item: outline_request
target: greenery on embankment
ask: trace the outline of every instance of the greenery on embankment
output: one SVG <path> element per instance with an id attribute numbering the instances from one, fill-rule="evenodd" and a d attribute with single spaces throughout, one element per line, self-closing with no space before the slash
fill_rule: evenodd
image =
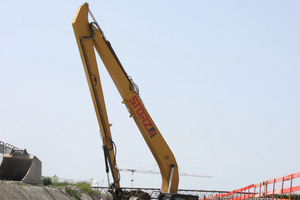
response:
<path id="1" fill-rule="evenodd" d="M 67 193 L 71 196 L 75 197 L 78 200 L 82 199 L 81 198 L 81 193 L 88 194 L 86 195 L 93 196 L 101 196 L 101 200 L 102 199 L 110 200 L 111 199 L 110 195 L 106 194 L 101 194 L 101 192 L 92 189 L 92 188 L 91 184 L 87 182 L 81 181 L 83 182 L 71 183 L 66 181 L 62 182 L 59 182 L 56 177 L 56 176 L 52 177 L 44 177 L 43 180 L 43 185 L 47 186 L 58 187 L 66 187 L 66 193 Z"/>
<path id="2" fill-rule="evenodd" d="M 100 194 L 100 192 L 98 191 L 93 190 L 90 183 L 86 182 L 71 183 L 64 181 L 66 182 L 58 182 L 57 179 L 49 177 L 44 177 L 43 180 L 43 185 L 48 186 L 60 187 L 63 186 L 74 186 L 78 188 L 82 193 L 88 194 L 92 193 L 93 194 Z"/>

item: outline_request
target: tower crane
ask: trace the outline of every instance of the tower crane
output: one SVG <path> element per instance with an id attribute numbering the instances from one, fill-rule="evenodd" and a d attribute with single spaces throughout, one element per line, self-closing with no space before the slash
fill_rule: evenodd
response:
<path id="1" fill-rule="evenodd" d="M 120 171 L 131 172 L 132 177 L 131 178 L 131 187 L 133 187 L 133 181 L 134 181 L 133 177 L 135 172 L 138 173 L 155 174 L 160 174 L 160 172 L 159 171 L 151 170 L 147 170 L 135 169 L 119 168 L 117 169 Z M 180 173 L 179 171 L 179 176 L 186 176 L 195 177 L 208 178 L 212 178 L 212 176 L 205 175 L 193 174 L 186 173 L 182 172 Z"/>

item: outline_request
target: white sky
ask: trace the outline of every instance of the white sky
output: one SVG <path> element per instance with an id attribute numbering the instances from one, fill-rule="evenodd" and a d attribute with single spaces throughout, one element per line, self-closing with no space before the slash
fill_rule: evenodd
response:
<path id="1" fill-rule="evenodd" d="M 179 188 L 190 189 L 232 190 L 251 184 L 297 172 L 300 168 L 300 80 L 300 23 L 299 1 L 255 0 L 249 1 L 194 1 L 120 1 L 89 1 L 91 9 L 126 70 L 140 88 L 140 94 L 149 112 L 175 155 L 181 172 L 214 176 L 212 179 L 182 177 Z M 0 16 L 1 37 L 0 60 L 0 140 L 28 150 L 43 161 L 43 175 L 75 179 L 85 179 L 94 178 L 101 185 L 106 185 L 103 155 L 97 122 L 71 23 L 77 8 L 84 2 L 80 1 L 55 1 L 2 1 Z M 155 169 L 155 162 L 134 122 L 129 115 L 118 93 L 100 61 L 99 63 L 110 121 L 113 125 L 112 130 L 113 137 L 118 149 L 118 163 L 120 168 Z M 160 175 L 142 174 L 134 174 L 134 187 L 161 187 Z M 130 186 L 131 173 L 121 172 L 121 186 Z"/>

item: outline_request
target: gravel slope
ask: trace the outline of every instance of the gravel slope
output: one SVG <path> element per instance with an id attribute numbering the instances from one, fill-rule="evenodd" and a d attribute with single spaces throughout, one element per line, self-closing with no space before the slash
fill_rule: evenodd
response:
<path id="1" fill-rule="evenodd" d="M 27 184 L 22 182 L 12 181 L 0 181 L 0 200 L 75 200 L 75 198 L 68 195 L 65 191 L 65 187 L 59 188 L 54 187 L 36 186 Z M 82 200 L 97 200 L 85 194 L 82 194 L 81 199 Z"/>

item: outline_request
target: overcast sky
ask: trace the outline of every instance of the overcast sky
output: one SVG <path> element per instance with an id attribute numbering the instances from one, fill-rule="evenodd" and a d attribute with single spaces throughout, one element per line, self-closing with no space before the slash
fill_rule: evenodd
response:
<path id="1" fill-rule="evenodd" d="M 179 188 L 194 189 L 231 190 L 300 171 L 300 55 L 300 1 L 255 0 L 237 1 L 198 0 L 190 1 L 146 1 L 90 1 L 90 8 L 114 49 L 127 72 L 139 87 L 141 98 L 160 131 L 174 153 L 181 172 L 214 176 L 213 179 L 189 177 L 181 177 Z M 71 1 L 32 1 L 5 1 L 1 2 L 0 23 L 1 30 L 0 67 L 0 140 L 27 150 L 38 157 L 43 163 L 43 175 L 75 179 L 95 179 L 101 187 L 107 185 L 100 133 L 71 23 L 77 9 L 83 2 L 75 0 Z M 120 168 L 127 168 L 157 170 L 155 162 L 134 121 L 130 118 L 119 94 L 99 59 L 99 65 L 112 132 L 113 138 L 117 146 L 117 160 Z M 134 187 L 161 187 L 161 179 L 159 175 L 135 173 L 134 178 Z M 121 172 L 121 186 L 130 186 L 131 173 Z"/>

